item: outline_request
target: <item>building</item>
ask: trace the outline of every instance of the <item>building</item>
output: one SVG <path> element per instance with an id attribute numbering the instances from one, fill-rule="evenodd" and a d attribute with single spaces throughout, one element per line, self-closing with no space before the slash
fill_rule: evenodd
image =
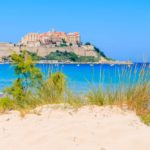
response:
<path id="1" fill-rule="evenodd" d="M 76 43 L 81 43 L 80 40 L 80 34 L 77 32 L 73 32 L 75 33 L 68 33 L 67 37 L 68 35 L 68 42 L 73 44 Z"/>
<path id="2" fill-rule="evenodd" d="M 80 34 L 77 32 L 72 33 L 68 33 L 68 34 L 64 32 L 58 32 L 54 30 L 44 33 L 39 34 L 37 33 L 30 33 L 23 37 L 19 44 L 21 45 L 25 45 L 31 47 L 38 47 L 44 45 L 48 45 L 52 47 L 54 46 L 58 46 L 64 43 L 65 42 L 68 46 L 71 42 L 72 45 L 76 45 L 80 43 Z"/>
<path id="3" fill-rule="evenodd" d="M 36 33 L 30 33 L 28 34 L 24 37 L 22 38 L 21 43 L 21 44 L 26 45 L 30 43 L 31 41 L 31 43 L 34 42 L 40 41 L 40 35 Z"/>

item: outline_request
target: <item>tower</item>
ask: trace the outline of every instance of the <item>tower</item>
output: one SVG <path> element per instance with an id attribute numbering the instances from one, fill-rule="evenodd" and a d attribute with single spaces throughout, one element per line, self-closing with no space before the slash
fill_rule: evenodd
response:
<path id="1" fill-rule="evenodd" d="M 52 28 L 51 32 L 55 32 L 55 30 L 56 29 Z"/>

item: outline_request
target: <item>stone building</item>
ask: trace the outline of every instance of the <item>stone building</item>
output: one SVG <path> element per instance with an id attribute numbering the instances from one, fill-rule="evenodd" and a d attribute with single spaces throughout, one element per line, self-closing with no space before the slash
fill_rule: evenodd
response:
<path id="1" fill-rule="evenodd" d="M 27 45 L 27 44 L 35 42 L 40 41 L 40 35 L 36 33 L 30 33 L 28 34 L 24 37 L 22 39 L 20 43 L 20 44 Z"/>
<path id="2" fill-rule="evenodd" d="M 59 46 L 63 41 L 63 40 L 67 42 L 65 43 L 69 45 L 71 42 L 73 45 L 77 45 L 75 44 L 80 43 L 80 34 L 77 32 L 72 33 L 68 33 L 68 34 L 64 32 L 57 32 L 53 30 L 45 33 L 37 34 L 39 33 L 30 33 L 26 35 L 26 36 L 22 38 L 21 42 L 18 44 L 25 45 L 31 47 L 38 47 L 42 45 L 51 45 L 52 48 L 54 44 L 55 45 Z"/>
<path id="3" fill-rule="evenodd" d="M 68 35 L 68 42 L 73 44 L 80 43 L 80 34 L 77 32 L 73 33 L 68 33 L 67 37 Z"/>

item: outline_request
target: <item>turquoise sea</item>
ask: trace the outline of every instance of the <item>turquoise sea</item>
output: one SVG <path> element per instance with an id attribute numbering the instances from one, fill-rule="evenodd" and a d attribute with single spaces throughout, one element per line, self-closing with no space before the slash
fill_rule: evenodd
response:
<path id="1" fill-rule="evenodd" d="M 51 64 L 37 64 L 36 66 L 42 70 L 45 79 L 49 76 L 51 72 L 53 72 L 60 71 L 64 73 L 66 77 L 68 86 L 72 91 L 77 92 L 85 92 L 89 90 L 90 88 L 95 87 L 101 86 L 105 88 L 109 86 L 110 87 L 117 87 L 120 83 L 121 82 L 125 84 L 126 85 L 132 84 L 136 84 L 138 81 L 139 76 L 143 75 L 143 80 L 146 81 L 150 81 L 150 67 L 149 69 L 150 64 L 134 63 L 136 64 L 130 65 L 132 66 L 124 65 L 114 65 L 102 64 L 104 65 L 98 64 L 91 65 L 89 64 L 79 64 L 81 65 L 73 64 L 61 64 L 57 65 Z M 1 91 L 6 87 L 11 85 L 12 84 L 16 77 L 13 66 L 9 64 L 0 64 L 0 91 Z"/>

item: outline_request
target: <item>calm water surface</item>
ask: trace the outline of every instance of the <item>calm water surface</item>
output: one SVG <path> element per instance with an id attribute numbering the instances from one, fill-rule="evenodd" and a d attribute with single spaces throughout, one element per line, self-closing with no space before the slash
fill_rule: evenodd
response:
<path id="1" fill-rule="evenodd" d="M 137 83 L 139 76 L 144 76 L 143 79 L 144 80 L 150 81 L 150 74 L 149 64 L 145 64 L 143 71 L 141 71 L 143 67 L 143 64 L 139 63 L 140 64 L 135 64 L 130 66 L 126 65 L 100 65 L 98 64 L 94 65 L 84 64 L 80 65 L 72 64 L 64 64 L 66 65 L 61 64 L 57 65 L 45 64 L 41 64 L 35 65 L 39 68 L 40 68 L 44 76 L 44 78 L 47 78 L 51 72 L 53 72 L 60 71 L 64 73 L 66 77 L 68 86 L 72 91 L 80 92 L 84 92 L 88 90 L 92 87 L 97 87 L 101 84 L 104 88 L 111 85 L 113 87 L 111 88 L 116 87 L 118 86 L 120 82 L 122 82 L 127 85 L 135 83 Z M 17 77 L 14 72 L 14 68 L 9 64 L 0 64 L 0 91 L 1 91 L 6 87 L 11 85 L 16 78 Z"/>

